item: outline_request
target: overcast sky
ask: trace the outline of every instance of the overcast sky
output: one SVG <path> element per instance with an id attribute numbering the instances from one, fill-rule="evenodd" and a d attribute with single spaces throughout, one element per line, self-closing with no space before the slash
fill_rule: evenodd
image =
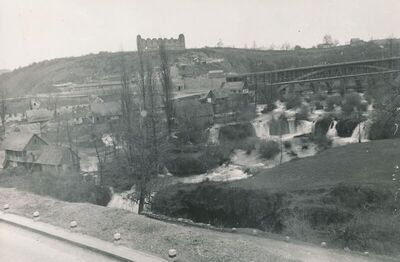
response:
<path id="1" fill-rule="evenodd" d="M 342 43 L 348 42 L 350 38 L 357 37 L 366 40 L 400 36 L 400 0 L 168 0 L 4 0 L 0 0 L 0 68 L 11 69 L 47 59 L 69 56 L 75 56 L 102 51 L 136 50 L 136 35 L 141 34 L 143 38 L 152 37 L 176 37 L 181 33 L 185 34 L 187 47 L 215 46 L 220 38 L 225 45 L 238 47 L 251 46 L 254 40 L 258 46 L 281 45 L 286 42 L 308 47 L 321 43 L 323 35 L 327 33 Z"/>

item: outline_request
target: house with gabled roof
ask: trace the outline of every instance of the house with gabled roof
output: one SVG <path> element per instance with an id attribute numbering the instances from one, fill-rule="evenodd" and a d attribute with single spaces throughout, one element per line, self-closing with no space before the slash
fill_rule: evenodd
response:
<path id="1" fill-rule="evenodd" d="M 4 168 L 22 166 L 31 171 L 42 171 L 59 172 L 63 170 L 79 170 L 79 156 L 69 148 L 57 145 L 51 145 L 37 134 L 26 132 L 15 132 L 6 136 L 1 148 L 5 151 L 5 159 L 3 165 Z"/>
<path id="2" fill-rule="evenodd" d="M 80 168 L 79 160 L 79 156 L 71 149 L 67 147 L 55 145 L 46 145 L 42 147 L 41 153 L 35 161 L 33 166 L 33 170 L 38 171 L 44 171 L 55 172 L 57 173 L 61 171 L 74 170 L 78 171 Z"/>
<path id="3" fill-rule="evenodd" d="M 92 115 L 92 119 L 94 123 L 97 122 L 104 122 L 112 120 L 119 120 L 122 115 L 122 110 L 121 103 L 118 101 L 109 101 L 111 102 L 107 102 L 99 103 L 95 102 L 90 104 L 90 107 Z"/>
<path id="4" fill-rule="evenodd" d="M 10 167 L 23 166 L 30 169 L 41 153 L 42 147 L 49 144 L 45 140 L 36 134 L 28 132 L 14 132 L 7 135 L 2 145 L 2 149 L 5 150 L 5 159 L 3 165 L 4 168 Z"/>

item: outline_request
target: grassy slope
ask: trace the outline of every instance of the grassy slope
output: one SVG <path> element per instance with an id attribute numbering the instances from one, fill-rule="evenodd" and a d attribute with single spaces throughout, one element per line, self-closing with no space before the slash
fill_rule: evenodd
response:
<path id="1" fill-rule="evenodd" d="M 225 58 L 224 62 L 220 63 L 203 65 L 196 65 L 192 69 L 197 75 L 204 74 L 213 69 L 222 69 L 228 72 L 232 71 L 242 73 L 247 72 L 269 70 L 283 68 L 294 67 L 353 60 L 358 60 L 370 58 L 379 58 L 382 53 L 381 49 L 377 46 L 373 45 L 367 45 L 363 47 L 351 47 L 347 46 L 325 49 L 307 49 L 292 51 L 265 51 L 244 49 L 218 48 L 189 49 L 182 52 L 171 52 L 171 63 L 181 61 L 185 63 L 191 62 L 193 57 L 202 57 Z M 93 54 L 77 57 L 73 57 L 54 59 L 32 64 L 26 67 L 20 68 L 0 76 L 0 85 L 7 87 L 9 96 L 13 97 L 52 91 L 52 85 L 57 83 L 72 82 L 84 82 L 90 79 L 96 80 L 111 75 L 117 75 L 121 73 L 121 63 L 123 54 L 126 67 L 128 71 L 135 72 L 137 65 L 137 53 L 133 52 L 115 53 L 101 52 L 97 54 Z"/>
<path id="2" fill-rule="evenodd" d="M 393 170 L 395 165 L 400 165 L 400 140 L 382 140 L 359 144 L 355 144 L 329 149 L 317 155 L 299 160 L 285 163 L 275 168 L 265 170 L 252 178 L 230 184 L 251 189 L 259 188 L 285 190 L 308 189 L 322 187 L 329 187 L 342 182 L 358 184 L 377 184 L 388 185 L 391 183 Z"/>
<path id="3" fill-rule="evenodd" d="M 49 223 L 67 229 L 70 221 L 74 220 L 78 221 L 78 228 L 74 231 L 112 242 L 112 235 L 116 232 L 120 232 L 122 236 L 121 244 L 133 248 L 165 257 L 168 249 L 177 248 L 179 261 L 189 261 L 193 262 L 202 261 L 233 261 L 237 262 L 258 261 L 282 262 L 299 261 L 359 261 L 395 261 L 387 257 L 378 257 L 372 256 L 368 258 L 345 252 L 327 249 L 321 249 L 317 247 L 294 243 L 288 243 L 252 236 L 239 234 L 223 233 L 162 222 L 117 209 L 108 208 L 82 203 L 69 203 L 11 189 L 0 188 L 0 204 L 10 203 L 11 207 L 9 212 L 28 217 L 36 210 L 40 210 L 42 222 Z"/>

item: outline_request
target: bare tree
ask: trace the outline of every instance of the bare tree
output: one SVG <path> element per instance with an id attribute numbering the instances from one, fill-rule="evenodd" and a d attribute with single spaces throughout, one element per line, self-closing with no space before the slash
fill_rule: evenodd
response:
<path id="1" fill-rule="evenodd" d="M 152 180 L 157 177 L 162 162 L 160 158 L 160 153 L 163 149 L 162 142 L 166 140 L 164 134 L 163 121 L 161 121 L 159 109 L 162 103 L 158 100 L 160 96 L 157 87 L 153 68 L 147 56 L 139 49 L 139 74 L 138 72 L 139 83 L 137 92 L 133 92 L 129 85 L 129 78 L 124 68 L 122 83 L 122 87 L 121 102 L 122 108 L 121 135 L 129 173 L 133 179 L 135 186 L 135 193 L 131 198 L 139 203 L 139 213 L 143 212 L 145 201 L 151 197 L 152 191 Z M 138 94 L 136 98 L 133 95 Z"/>
<path id="2" fill-rule="evenodd" d="M 5 134 L 6 115 L 7 113 L 7 91 L 5 87 L 1 87 L 0 100 L 1 98 L 0 105 L 0 114 L 2 126 L 1 131 L 1 135 L 4 136 Z"/>
<path id="3" fill-rule="evenodd" d="M 173 104 L 172 97 L 173 99 L 172 91 L 172 87 L 173 89 L 170 72 L 170 67 L 168 59 L 168 56 L 166 48 L 164 44 L 161 44 L 159 50 L 160 59 L 161 63 L 160 68 L 160 73 L 161 81 L 163 92 L 163 99 L 165 115 L 166 115 L 168 135 L 170 136 L 172 131 L 173 119 Z"/>

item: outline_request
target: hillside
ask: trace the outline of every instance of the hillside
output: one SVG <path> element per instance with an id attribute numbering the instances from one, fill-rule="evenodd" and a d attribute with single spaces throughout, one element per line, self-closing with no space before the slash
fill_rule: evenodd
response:
<path id="1" fill-rule="evenodd" d="M 400 151 L 400 140 L 396 139 L 394 140 L 378 140 L 360 144 L 352 144 L 345 146 L 333 148 L 320 153 L 314 156 L 293 161 L 286 163 L 274 168 L 264 170 L 252 178 L 234 183 L 237 186 L 248 189 L 267 189 L 290 190 L 307 189 L 329 187 L 342 183 L 363 185 L 368 184 L 376 184 L 385 187 L 393 182 L 392 177 L 395 165 L 400 165 L 399 157 Z"/>
<path id="2" fill-rule="evenodd" d="M 171 248 L 176 248 L 178 255 L 177 261 L 205 262 L 212 261 L 233 261 L 237 262 L 246 261 L 296 262 L 305 261 L 351 261 L 360 262 L 395 261 L 389 257 L 377 256 L 364 257 L 354 252 L 344 252 L 339 250 L 325 249 L 299 242 L 291 243 L 266 238 L 261 235 L 257 236 L 252 236 L 248 234 L 239 234 L 224 233 L 211 230 L 162 222 L 122 210 L 102 207 L 85 203 L 69 203 L 11 189 L 0 188 L 0 204 L 10 203 L 10 212 L 18 215 L 30 217 L 34 210 L 40 210 L 41 221 L 63 228 L 69 228 L 70 221 L 75 220 L 79 223 L 74 232 L 92 236 L 107 241 L 112 241 L 112 235 L 116 232 L 120 232 L 122 237 L 120 245 L 127 246 L 166 258 L 167 251 Z"/>
<path id="3" fill-rule="evenodd" d="M 267 51 L 247 49 L 217 48 L 188 49 L 184 51 L 174 51 L 170 53 L 172 63 L 186 64 L 188 69 L 195 75 L 202 75 L 213 69 L 222 69 L 226 72 L 235 72 L 239 73 L 260 71 L 319 64 L 382 57 L 384 51 L 377 44 L 369 43 L 359 47 L 343 46 L 325 49 L 305 49 L 285 51 Z M 79 83 L 102 79 L 112 76 L 118 76 L 121 71 L 121 65 L 123 60 L 128 71 L 135 73 L 137 66 L 137 52 L 119 52 L 115 53 L 101 52 L 99 53 L 76 57 L 61 58 L 34 63 L 28 66 L 0 75 L 0 85 L 7 87 L 9 96 L 14 97 L 54 91 L 53 84 L 69 82 Z M 193 64 L 193 58 L 209 59 L 223 59 L 218 62 Z"/>

